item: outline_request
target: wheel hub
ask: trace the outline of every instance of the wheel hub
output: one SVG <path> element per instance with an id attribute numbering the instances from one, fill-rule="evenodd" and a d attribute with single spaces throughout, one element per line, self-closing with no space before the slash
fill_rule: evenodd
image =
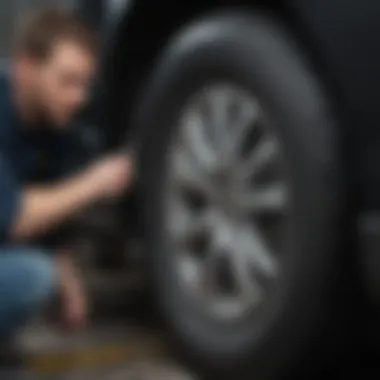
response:
<path id="1" fill-rule="evenodd" d="M 255 310 L 268 294 L 268 290 L 258 279 L 264 277 L 272 283 L 277 278 L 279 270 L 278 256 L 259 224 L 261 217 L 268 214 L 282 219 L 286 210 L 287 200 L 287 187 L 280 170 L 272 170 L 279 167 L 279 155 L 278 142 L 271 132 L 262 126 L 262 111 L 253 96 L 232 84 L 210 86 L 196 96 L 183 111 L 179 126 L 179 135 L 172 153 L 169 173 L 170 185 L 168 204 L 168 229 L 175 253 L 174 258 L 181 283 L 214 317 L 235 320 L 246 315 L 248 309 Z M 191 243 L 201 235 L 204 239 L 204 244 L 195 248 Z M 189 200 L 193 197 L 203 200 L 197 208 Z M 229 111 L 232 104 L 235 110 L 232 115 Z"/>

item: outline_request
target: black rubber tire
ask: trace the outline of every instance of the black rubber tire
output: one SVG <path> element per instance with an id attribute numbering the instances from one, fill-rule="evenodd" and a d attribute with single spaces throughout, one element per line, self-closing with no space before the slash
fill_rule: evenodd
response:
<path id="1" fill-rule="evenodd" d="M 188 25 L 171 40 L 155 66 L 151 78 L 147 80 L 137 111 L 134 126 L 144 132 L 143 153 L 141 169 L 148 249 L 148 259 L 151 265 L 154 296 L 178 350 L 196 370 L 213 375 L 216 379 L 249 378 L 253 372 L 257 380 L 272 380 L 296 363 L 315 338 L 320 334 L 324 319 L 329 313 L 329 294 L 333 285 L 337 235 L 339 230 L 338 222 L 341 211 L 339 152 L 337 146 L 337 126 L 320 82 L 303 55 L 281 24 L 271 17 L 260 14 L 229 13 L 215 14 Z M 290 246 L 284 248 L 285 268 L 280 291 L 276 295 L 274 303 L 264 319 L 255 320 L 249 316 L 239 325 L 227 327 L 206 316 L 180 289 L 173 274 L 171 255 L 163 225 L 165 188 L 168 151 L 179 113 L 186 100 L 205 84 L 219 80 L 235 82 L 253 92 L 266 110 L 282 143 L 291 182 L 294 207 L 291 224 L 288 231 Z"/>

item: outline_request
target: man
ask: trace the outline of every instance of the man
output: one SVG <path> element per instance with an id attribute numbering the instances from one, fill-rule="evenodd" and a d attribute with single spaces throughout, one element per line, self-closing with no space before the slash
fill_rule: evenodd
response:
<path id="1" fill-rule="evenodd" d="M 4 342 L 48 300 L 56 286 L 61 290 L 63 304 L 63 314 L 66 322 L 74 327 L 84 323 L 86 311 L 86 300 L 81 284 L 70 257 L 71 251 L 66 247 L 57 247 L 51 254 L 32 242 L 57 228 L 75 213 L 101 198 L 121 196 L 127 188 L 131 178 L 132 164 L 128 157 L 120 155 L 105 158 L 87 169 L 70 175 L 65 172 L 65 166 L 72 157 L 74 148 L 69 123 L 86 100 L 90 84 L 94 74 L 96 53 L 94 38 L 89 30 L 70 13 L 56 10 L 46 10 L 35 15 L 25 22 L 16 39 L 9 73 L 0 77 L 0 340 Z M 41 154 L 46 154 L 51 165 L 41 171 L 38 167 L 38 159 Z"/>

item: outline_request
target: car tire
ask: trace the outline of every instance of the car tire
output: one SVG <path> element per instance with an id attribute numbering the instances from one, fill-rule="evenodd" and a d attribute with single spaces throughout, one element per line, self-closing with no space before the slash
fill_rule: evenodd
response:
<path id="1" fill-rule="evenodd" d="M 213 376 L 217 379 L 247 378 L 253 373 L 259 380 L 273 380 L 297 363 L 319 335 L 330 310 L 330 295 L 333 287 L 339 229 L 338 222 L 342 211 L 341 182 L 337 129 L 330 103 L 321 83 L 310 64 L 286 29 L 273 17 L 261 14 L 245 14 L 229 12 L 211 15 L 186 26 L 170 40 L 154 66 L 151 75 L 146 81 L 140 97 L 133 126 L 143 132 L 141 178 L 148 253 L 154 300 L 160 309 L 176 348 L 191 366 L 202 374 Z M 252 92 L 265 107 L 271 118 L 274 132 L 281 143 L 291 188 L 292 208 L 291 218 L 286 230 L 288 244 L 283 246 L 283 273 L 273 301 L 266 311 L 265 318 L 255 318 L 254 312 L 248 313 L 240 324 L 225 324 L 209 316 L 179 285 L 173 264 L 173 255 L 164 221 L 170 155 L 168 154 L 178 127 L 178 118 L 186 102 L 200 89 L 218 80 L 230 81 Z"/>

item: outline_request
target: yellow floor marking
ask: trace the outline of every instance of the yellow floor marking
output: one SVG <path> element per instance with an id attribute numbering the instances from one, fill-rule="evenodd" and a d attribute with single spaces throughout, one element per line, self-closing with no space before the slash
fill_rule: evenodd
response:
<path id="1" fill-rule="evenodd" d="M 158 357 L 165 355 L 166 349 L 164 342 L 162 340 L 145 338 L 140 341 L 135 340 L 124 343 L 111 343 L 95 346 L 69 350 L 57 353 L 46 353 L 34 356 L 29 361 L 29 369 L 34 372 L 39 373 L 48 373 L 100 367 L 123 364 L 151 358 L 155 356 Z"/>

